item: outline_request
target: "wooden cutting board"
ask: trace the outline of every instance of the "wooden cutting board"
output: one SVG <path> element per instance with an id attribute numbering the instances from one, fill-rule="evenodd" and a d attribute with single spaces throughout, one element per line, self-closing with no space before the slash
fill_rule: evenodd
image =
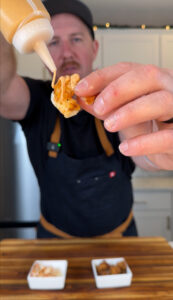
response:
<path id="1" fill-rule="evenodd" d="M 114 239 L 85 239 L 59 240 L 55 239 L 45 240 L 19 240 L 15 239 L 9 240 L 3 240 L 0 244 L 0 299 L 33 300 L 45 299 L 70 300 L 90 300 L 129 299 L 134 300 L 139 299 L 143 299 L 147 300 L 152 299 L 156 300 L 161 299 L 173 299 L 173 250 L 165 239 L 161 237 L 151 237 L 147 238 L 137 237 L 126 237 Z M 26 278 L 33 261 L 39 259 L 68 259 L 68 268 L 65 288 L 62 290 L 46 291 L 30 290 L 28 286 Z M 105 258 L 107 257 L 124 257 L 133 273 L 132 285 L 128 287 L 109 289 L 97 289 L 95 283 L 91 267 L 91 259 L 98 258 Z"/>

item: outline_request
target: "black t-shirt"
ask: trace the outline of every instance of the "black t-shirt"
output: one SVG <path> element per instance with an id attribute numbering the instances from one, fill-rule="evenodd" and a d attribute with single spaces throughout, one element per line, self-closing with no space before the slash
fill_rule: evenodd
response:
<path id="1" fill-rule="evenodd" d="M 31 99 L 29 108 L 25 118 L 19 122 L 21 125 L 26 138 L 29 156 L 39 182 L 48 154 L 47 147 L 47 143 L 50 139 L 51 134 L 54 128 L 57 115 L 58 113 L 60 117 L 61 127 L 61 137 L 62 151 L 72 157 L 79 158 L 84 158 L 97 156 L 103 152 L 103 150 L 97 135 L 93 116 L 84 111 L 79 112 L 76 116 L 66 119 L 62 116 L 52 104 L 50 98 L 52 90 L 50 81 L 35 80 L 28 78 L 24 78 L 30 90 L 30 97 Z M 125 173 L 130 177 L 135 167 L 133 161 L 129 158 L 122 155 L 119 151 L 118 146 L 120 142 L 118 134 L 114 133 L 106 132 L 109 139 L 113 146 L 115 153 L 119 160 Z"/>

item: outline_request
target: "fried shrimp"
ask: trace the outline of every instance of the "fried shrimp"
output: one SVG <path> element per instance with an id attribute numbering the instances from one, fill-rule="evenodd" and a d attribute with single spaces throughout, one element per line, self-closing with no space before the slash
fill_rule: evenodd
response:
<path id="1" fill-rule="evenodd" d="M 55 79 L 55 75 L 52 82 L 52 86 L 54 90 L 51 95 L 51 100 L 54 106 L 63 114 L 65 118 L 69 118 L 76 115 L 81 109 L 75 98 L 74 89 L 80 79 L 80 77 L 78 74 L 75 74 L 71 75 L 61 76 L 58 80 L 56 84 L 54 84 Z M 93 104 L 95 98 L 96 97 L 93 96 L 89 97 L 83 97 L 83 100 L 88 104 Z"/>

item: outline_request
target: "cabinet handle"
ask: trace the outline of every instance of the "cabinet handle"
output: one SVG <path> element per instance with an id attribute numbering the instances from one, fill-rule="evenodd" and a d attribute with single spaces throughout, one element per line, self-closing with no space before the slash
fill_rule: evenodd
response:
<path id="1" fill-rule="evenodd" d="M 170 216 L 167 216 L 167 227 L 166 225 L 167 230 L 170 230 L 171 228 L 171 223 L 170 225 L 171 221 Z"/>

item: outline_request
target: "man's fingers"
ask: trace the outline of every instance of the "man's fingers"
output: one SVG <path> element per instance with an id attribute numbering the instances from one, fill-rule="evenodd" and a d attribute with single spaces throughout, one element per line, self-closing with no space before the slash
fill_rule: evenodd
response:
<path id="1" fill-rule="evenodd" d="M 173 92 L 172 82 L 172 78 L 170 78 L 170 74 L 165 71 L 161 73 L 160 69 L 155 66 L 151 65 L 144 65 L 124 63 L 109 67 L 103 69 L 98 71 L 94 72 L 86 77 L 82 82 L 86 84 L 85 88 L 77 90 L 77 95 L 81 97 L 84 96 L 94 95 L 98 95 L 95 100 L 93 107 L 93 114 L 103 118 L 104 119 L 107 114 L 132 101 L 145 95 L 147 95 L 157 91 L 163 90 Z"/>
<path id="2" fill-rule="evenodd" d="M 101 116 L 106 114 L 111 111 L 120 107 L 127 103 L 132 101 L 142 96 L 162 89 L 162 84 L 160 71 L 156 67 L 148 65 L 146 67 L 145 65 L 139 68 L 138 67 L 124 74 L 120 77 L 110 83 L 96 98 L 94 104 L 94 108 L 95 112 Z"/>
<path id="3" fill-rule="evenodd" d="M 104 120 L 107 118 L 108 118 L 109 114 L 103 115 L 105 116 L 100 116 L 96 113 L 95 112 L 93 109 L 93 104 L 88 104 L 84 101 L 86 100 L 81 98 L 83 97 L 79 98 L 81 97 L 77 97 L 77 101 L 81 107 L 83 109 L 92 115 L 99 119 Z"/>
<path id="4" fill-rule="evenodd" d="M 169 153 L 167 154 L 172 153 L 173 145 L 173 131 L 171 130 L 161 130 L 163 131 L 156 132 L 149 134 L 135 137 L 131 139 L 123 141 L 120 145 L 119 148 L 122 153 L 127 156 L 138 156 L 152 154 Z"/>
<path id="5" fill-rule="evenodd" d="M 125 128 L 130 127 L 142 123 L 152 120 L 163 121 L 171 119 L 173 116 L 173 94 L 169 92 L 165 91 L 159 91 L 142 97 L 131 102 L 126 104 L 110 114 L 105 120 L 104 125 L 107 130 L 112 132 L 121 130 Z"/>
<path id="6" fill-rule="evenodd" d="M 139 64 L 124 62 L 126 63 L 120 63 L 116 65 L 103 68 L 104 69 L 97 70 L 93 72 L 80 81 L 75 88 L 75 94 L 80 97 L 83 96 L 91 96 L 96 95 L 102 91 L 108 84 L 119 77 L 137 66 Z"/>

